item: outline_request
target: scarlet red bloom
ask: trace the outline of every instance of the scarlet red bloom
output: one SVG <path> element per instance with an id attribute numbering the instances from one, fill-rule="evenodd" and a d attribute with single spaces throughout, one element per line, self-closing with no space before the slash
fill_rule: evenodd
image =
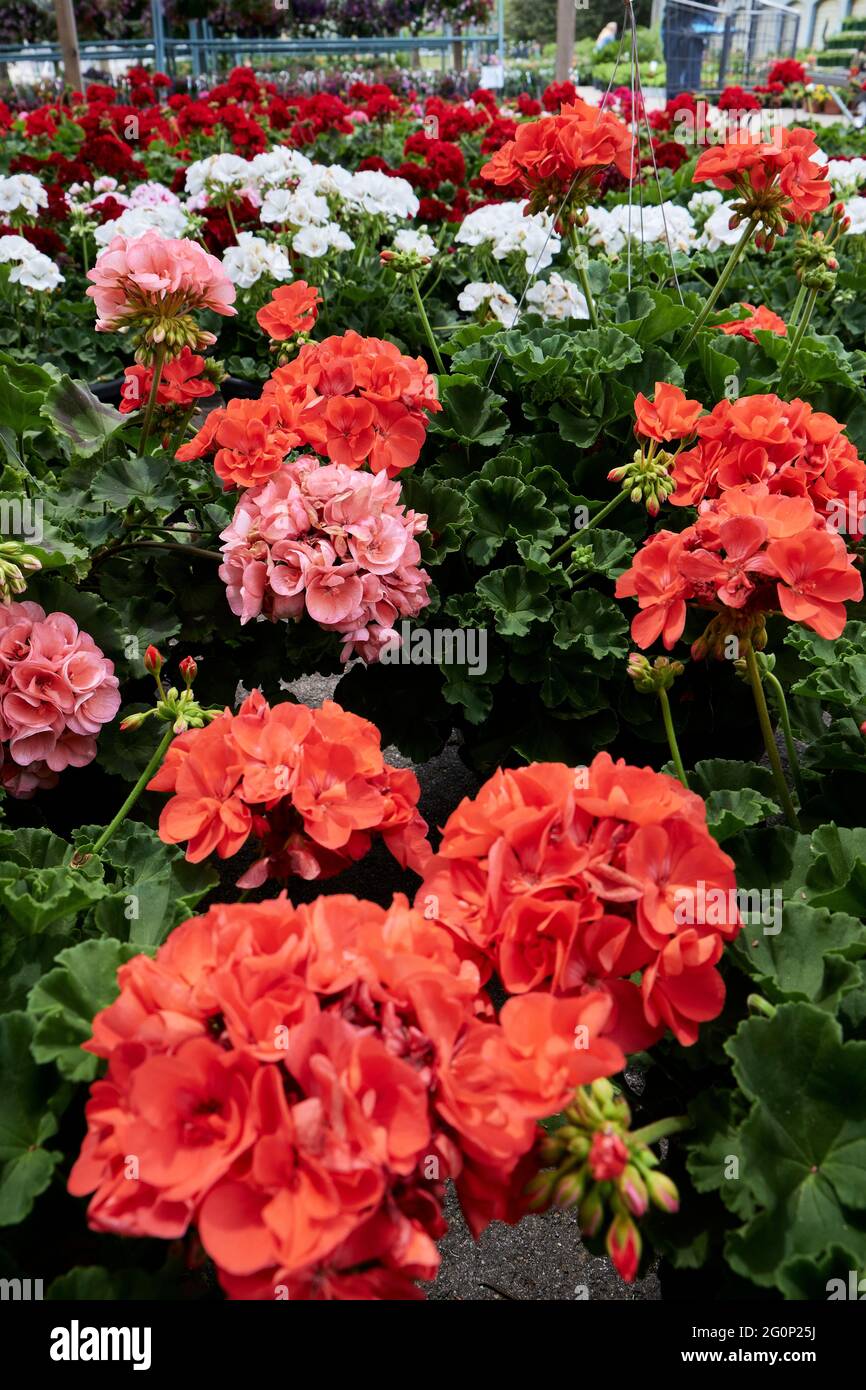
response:
<path id="1" fill-rule="evenodd" d="M 544 989 L 565 1000 L 581 999 L 588 991 L 602 990 L 615 1008 L 607 1033 L 627 1052 L 646 1046 L 670 1027 L 683 1045 L 696 1041 L 699 1024 L 716 1016 L 723 1004 L 724 986 L 715 969 L 724 943 L 740 930 L 735 909 L 718 925 L 703 924 L 700 911 L 676 912 L 677 904 L 693 902 L 699 880 L 728 893 L 734 888 L 733 864 L 707 833 L 704 802 L 669 777 L 611 761 L 606 752 L 595 757 L 586 779 L 561 763 L 496 772 L 474 800 L 464 800 L 447 822 L 439 852 L 431 861 L 416 901 L 452 932 L 463 955 L 478 962 L 486 976 L 495 968 L 507 990 L 515 994 Z M 640 986 L 631 981 L 635 972 L 642 975 Z"/>
<path id="2" fill-rule="evenodd" d="M 273 341 L 283 341 L 300 333 L 308 332 L 316 321 L 320 299 L 319 291 L 302 280 L 286 285 L 281 285 L 275 288 L 270 302 L 258 310 L 256 316 L 257 321 Z"/>
<path id="3" fill-rule="evenodd" d="M 156 403 L 163 406 L 174 405 L 188 406 L 196 400 L 212 396 L 216 391 L 216 384 L 200 376 L 205 366 L 205 359 L 184 346 L 178 356 L 165 362 L 158 385 Z M 120 413 L 129 413 L 144 407 L 150 398 L 154 369 L 135 364 L 125 368 L 125 379 L 121 394 Z"/>
<path id="4" fill-rule="evenodd" d="M 389 910 L 343 895 L 295 908 L 284 899 L 256 905 L 218 906 L 177 928 L 154 959 L 141 954 L 120 968 L 120 997 L 96 1017 L 88 1050 L 109 1062 L 104 1079 L 94 1083 L 87 1108 L 88 1132 L 68 1184 L 73 1195 L 92 1194 L 87 1215 L 94 1230 L 175 1240 L 194 1224 L 229 1297 L 247 1299 L 420 1298 L 416 1280 L 433 1278 L 439 1259 L 435 1243 L 444 1233 L 444 1181 L 453 1178 L 467 1219 L 477 1233 L 493 1218 L 518 1219 L 537 1119 L 561 1107 L 579 1084 L 619 1068 L 625 1058 L 601 1033 L 610 1007 L 598 992 L 569 1001 L 534 995 L 505 1004 L 499 1023 L 479 996 L 479 971 L 457 955 L 449 935 L 397 897 Z M 576 1028 L 585 1030 L 587 1046 L 572 1045 Z M 137 1158 L 136 1175 L 129 1176 L 128 1154 Z"/>
<path id="5" fill-rule="evenodd" d="M 351 332 L 304 344 L 290 363 L 277 369 L 265 385 L 260 402 L 232 401 L 226 411 L 212 411 L 199 433 L 176 453 L 179 460 L 188 460 L 213 452 L 216 471 L 226 486 L 254 486 L 278 472 L 289 450 L 305 446 L 345 466 L 356 469 L 367 462 L 374 473 L 385 471 L 390 478 L 416 462 L 425 438 L 428 414 L 441 411 L 435 378 L 431 377 L 424 359 L 405 356 L 392 343 Z"/>
<path id="6" fill-rule="evenodd" d="M 770 142 L 744 138 L 709 147 L 699 157 L 693 176 L 693 183 L 708 181 L 723 190 L 736 189 L 739 198 L 732 204 L 735 215 L 743 219 L 754 218 L 767 234 L 783 234 L 785 221 L 808 224 L 814 214 L 829 206 L 832 190 L 824 169 L 817 161 L 818 149 L 814 133 L 804 128 L 786 127 L 777 131 L 777 138 Z"/>
<path id="7" fill-rule="evenodd" d="M 629 177 L 635 158 L 632 136 L 627 126 L 612 113 L 576 98 L 557 115 L 520 125 L 514 140 L 503 145 L 481 169 L 481 177 L 528 197 L 531 212 L 554 204 L 558 206 L 567 194 L 577 202 L 584 201 L 588 195 L 593 179 L 611 164 L 624 176 Z"/>

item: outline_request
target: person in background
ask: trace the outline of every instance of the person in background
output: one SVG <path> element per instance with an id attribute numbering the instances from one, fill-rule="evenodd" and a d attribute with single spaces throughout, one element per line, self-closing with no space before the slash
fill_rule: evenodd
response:
<path id="1" fill-rule="evenodd" d="M 595 51 L 600 52 L 607 46 L 616 41 L 618 33 L 618 26 L 615 21 L 611 21 L 604 25 L 599 33 L 595 42 Z"/>

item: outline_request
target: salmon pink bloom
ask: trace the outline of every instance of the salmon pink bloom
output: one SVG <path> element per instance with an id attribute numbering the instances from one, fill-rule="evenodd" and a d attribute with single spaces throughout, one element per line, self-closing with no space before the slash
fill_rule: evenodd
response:
<path id="1" fill-rule="evenodd" d="M 726 895 L 735 887 L 733 864 L 708 833 L 704 802 L 672 778 L 598 755 L 588 769 L 588 786 L 563 764 L 543 764 L 495 773 L 473 800 L 465 799 L 446 823 L 439 851 L 429 862 L 417 899 L 418 906 L 432 905 L 438 920 L 451 931 L 462 953 L 477 964 L 485 977 L 494 970 L 513 997 L 507 1009 L 530 997 L 560 1004 L 604 1000 L 603 1012 L 593 1026 L 625 1051 L 635 1051 L 658 1039 L 667 1026 L 685 1046 L 697 1040 L 697 1024 L 721 1011 L 725 988 L 715 968 L 724 944 L 741 928 L 735 909 L 721 924 L 703 921 L 698 886 L 709 883 Z M 574 1032 L 570 1046 L 579 1050 L 589 1018 L 569 1016 Z M 543 1027 L 562 1042 L 563 1018 L 549 1016 Z"/>
<path id="2" fill-rule="evenodd" d="M 220 261 L 190 239 L 167 238 L 152 229 L 133 239 L 118 234 L 98 257 L 87 277 L 92 283 L 86 294 L 96 302 L 98 332 L 108 332 L 131 328 L 135 333 L 142 360 L 151 358 L 156 347 L 164 343 L 170 357 L 178 355 L 185 344 L 194 351 L 214 341 L 213 335 L 199 330 L 192 317 L 193 312 L 207 309 L 224 316 L 234 315 L 235 290 Z"/>
<path id="3" fill-rule="evenodd" d="M 95 1017 L 87 1050 L 107 1063 L 87 1102 L 87 1133 L 68 1182 L 72 1195 L 89 1197 L 88 1222 L 97 1231 L 177 1240 L 194 1227 L 228 1297 L 235 1299 L 419 1299 L 417 1281 L 433 1279 L 439 1260 L 437 1243 L 445 1233 L 445 1180 L 453 1179 L 468 1223 L 477 1234 L 495 1217 L 515 1221 L 523 1213 L 538 1119 L 563 1107 L 578 1081 L 598 1078 L 624 1065 L 623 1053 L 603 1035 L 610 1004 L 599 991 L 567 999 L 530 995 L 506 1003 L 499 1021 L 479 993 L 479 971 L 456 951 L 451 935 L 397 897 L 388 909 L 347 896 L 333 896 L 296 908 L 284 898 L 259 904 L 220 905 L 178 927 L 154 956 L 134 956 L 118 972 L 119 995 Z M 264 714 L 256 703 L 243 718 L 251 725 Z M 586 1029 L 586 1046 L 574 1047 L 575 1029 Z M 137 1155 L 136 1176 L 128 1174 L 128 1153 Z"/>
<path id="4" fill-rule="evenodd" d="M 306 614 L 320 626 L 343 636 L 342 660 L 359 653 L 368 661 L 377 661 L 383 642 L 395 640 L 394 621 L 415 616 L 428 604 L 426 572 L 419 567 L 421 555 L 417 537 L 426 527 L 426 519 L 400 504 L 400 486 L 381 471 L 374 476 L 340 464 L 325 464 L 309 454 L 286 464 L 265 483 L 244 493 L 229 527 L 223 533 L 221 577 L 226 582 L 228 602 L 243 624 L 262 614 L 272 620 L 299 620 Z"/>
<path id="5" fill-rule="evenodd" d="M 214 852 L 221 858 L 234 856 L 252 834 L 260 843 L 263 853 L 241 881 L 241 886 L 257 886 L 268 877 L 285 878 L 296 875 L 311 879 L 334 874 L 366 853 L 376 832 L 400 861 L 419 870 L 429 856 L 425 823 L 417 812 L 419 789 L 414 775 L 384 762 L 376 727 L 327 701 L 320 711 L 289 704 L 271 707 L 255 692 L 234 716 L 228 710 L 203 728 L 191 730 L 175 739 L 161 768 L 149 783 L 149 789 L 172 793 L 160 816 L 159 834 L 166 843 L 185 843 L 187 859 L 198 862 Z"/>
<path id="6" fill-rule="evenodd" d="M 71 617 L 63 613 L 47 614 L 38 604 L 29 601 L 0 605 L 0 779 L 11 796 L 28 799 L 37 790 L 55 786 L 58 774 L 68 766 L 85 766 L 96 756 L 96 737 L 102 726 L 115 718 L 121 702 L 114 667 L 87 633 L 82 632 Z"/>

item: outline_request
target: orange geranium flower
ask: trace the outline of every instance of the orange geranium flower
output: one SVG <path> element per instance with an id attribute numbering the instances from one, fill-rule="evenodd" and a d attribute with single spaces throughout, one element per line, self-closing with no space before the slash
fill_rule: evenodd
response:
<path id="1" fill-rule="evenodd" d="M 215 850 L 222 858 L 233 856 L 252 833 L 260 843 L 264 854 L 245 874 L 240 886 L 257 886 L 268 877 L 285 878 L 296 874 L 308 879 L 332 875 L 364 855 L 370 847 L 372 833 L 380 833 L 398 860 L 420 871 L 430 854 L 425 823 L 418 813 L 419 786 L 414 774 L 385 763 L 376 727 L 328 700 L 319 711 L 288 703 L 271 708 L 255 691 L 234 715 L 228 710 L 204 729 L 189 731 L 173 742 L 168 756 L 148 787 L 173 794 L 161 813 L 159 834 L 168 843 L 188 842 L 187 857 L 201 860 Z"/>
<path id="2" fill-rule="evenodd" d="M 274 290 L 271 300 L 257 311 L 256 318 L 259 325 L 273 340 L 282 342 L 301 333 L 309 332 L 315 324 L 321 299 L 318 289 L 309 285 L 302 279 L 287 285 L 277 286 Z"/>
<path id="3" fill-rule="evenodd" d="M 652 403 L 640 392 L 635 399 L 634 406 L 636 421 L 634 434 L 654 440 L 660 443 L 684 439 L 694 433 L 696 424 L 703 411 L 703 407 L 699 401 L 688 399 L 680 387 L 666 382 L 656 382 L 654 397 Z"/>
<path id="4" fill-rule="evenodd" d="M 721 332 L 730 336 L 742 336 L 753 342 L 757 341 L 754 334 L 756 330 L 770 331 L 780 336 L 787 336 L 787 326 L 782 318 L 764 306 L 757 307 L 742 301 L 740 307 L 749 311 L 749 316 L 720 325 Z"/>
<path id="5" fill-rule="evenodd" d="M 174 930 L 154 958 L 140 954 L 119 969 L 119 997 L 96 1016 L 87 1050 L 106 1061 L 105 1077 L 94 1083 L 87 1107 L 88 1130 L 68 1184 L 74 1196 L 89 1195 L 88 1220 L 95 1230 L 176 1240 L 194 1226 L 228 1296 L 236 1299 L 419 1298 L 417 1281 L 433 1279 L 439 1259 L 436 1243 L 445 1232 L 445 1180 L 454 1179 L 469 1226 L 479 1233 L 493 1217 L 515 1221 L 526 1210 L 525 1185 L 535 1166 L 536 1121 L 567 1103 L 576 1084 L 618 1071 L 626 1059 L 606 1034 L 612 1003 L 597 989 L 562 999 L 529 994 L 505 1004 L 500 1023 L 479 990 L 479 971 L 456 952 L 452 936 L 397 896 L 389 909 L 340 894 L 296 908 L 284 898 L 261 904 L 218 905 Z M 132 1147 L 140 1164 L 136 1181 L 129 1181 L 124 1161 Z M 260 706 L 243 717 L 249 725 L 261 716 Z"/>

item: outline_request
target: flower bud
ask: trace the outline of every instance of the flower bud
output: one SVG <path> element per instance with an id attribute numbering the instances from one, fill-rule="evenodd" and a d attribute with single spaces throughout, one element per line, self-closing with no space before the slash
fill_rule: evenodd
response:
<path id="1" fill-rule="evenodd" d="M 646 1212 L 648 1205 L 648 1195 L 647 1186 L 642 1176 L 634 1164 L 629 1163 L 623 1172 L 618 1185 L 620 1193 L 626 1205 L 633 1216 L 640 1217 Z"/>
<path id="2" fill-rule="evenodd" d="M 627 1283 L 633 1282 L 639 1265 L 642 1246 L 640 1234 L 634 1222 L 624 1213 L 615 1217 L 608 1231 L 606 1242 L 606 1248 L 610 1258 L 621 1278 Z"/>
<path id="3" fill-rule="evenodd" d="M 589 1158 L 589 1167 L 594 1179 L 598 1182 L 618 1179 L 623 1173 L 629 1160 L 629 1150 L 620 1136 L 612 1131 L 597 1131 L 593 1137 Z"/>
<path id="4" fill-rule="evenodd" d="M 590 1238 L 597 1234 L 604 1218 L 604 1203 L 598 1188 L 594 1186 L 580 1204 L 578 1216 L 581 1232 Z"/>
<path id="5" fill-rule="evenodd" d="M 571 1208 L 581 1200 L 585 1186 L 586 1179 L 585 1170 L 569 1172 L 558 1181 L 553 1193 L 553 1201 L 556 1206 L 563 1210 Z"/>
<path id="6" fill-rule="evenodd" d="M 187 656 L 180 661 L 178 669 L 184 681 L 185 685 L 189 688 L 196 678 L 198 669 L 195 661 L 193 657 Z"/>
<path id="7" fill-rule="evenodd" d="M 161 654 L 155 646 L 149 645 L 146 650 L 144 658 L 144 664 L 145 670 L 156 677 L 158 677 L 164 665 L 164 659 Z"/>
<path id="8" fill-rule="evenodd" d="M 658 1207 L 670 1213 L 676 1212 L 679 1208 L 679 1195 L 676 1186 L 672 1180 L 663 1173 L 653 1170 L 646 1175 L 646 1183 L 649 1199 Z"/>

